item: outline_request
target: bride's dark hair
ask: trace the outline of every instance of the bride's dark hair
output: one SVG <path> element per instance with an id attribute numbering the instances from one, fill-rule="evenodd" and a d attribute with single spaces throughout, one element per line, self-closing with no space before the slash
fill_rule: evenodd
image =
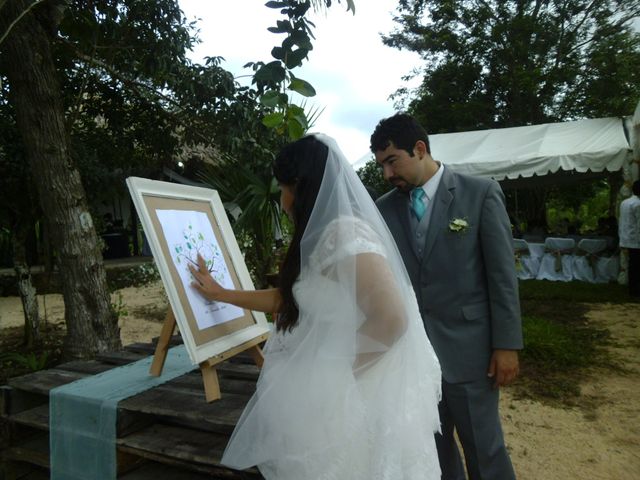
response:
<path id="1" fill-rule="evenodd" d="M 280 184 L 294 187 L 293 213 L 294 231 L 292 239 L 280 269 L 279 282 L 279 287 L 282 297 L 282 304 L 276 323 L 276 330 L 287 330 L 291 331 L 298 321 L 299 310 L 292 293 L 293 286 L 299 275 L 301 266 L 300 251 L 300 243 L 317 198 L 322 181 L 328 155 L 328 147 L 313 136 L 308 136 L 284 146 L 274 161 L 273 166 L 274 176 Z"/>

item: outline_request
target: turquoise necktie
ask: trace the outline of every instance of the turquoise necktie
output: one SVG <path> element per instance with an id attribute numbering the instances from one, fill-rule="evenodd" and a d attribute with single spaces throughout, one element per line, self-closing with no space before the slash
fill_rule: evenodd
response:
<path id="1" fill-rule="evenodd" d="M 411 206 L 412 210 L 416 217 L 419 222 L 425 214 L 426 208 L 424 201 L 422 200 L 425 195 L 424 191 L 421 187 L 411 190 Z"/>

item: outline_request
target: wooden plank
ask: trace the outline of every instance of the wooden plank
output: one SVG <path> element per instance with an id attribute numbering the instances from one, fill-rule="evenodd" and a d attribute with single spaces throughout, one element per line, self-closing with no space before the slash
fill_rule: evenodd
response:
<path id="1" fill-rule="evenodd" d="M 48 469 L 49 467 L 49 440 L 47 434 L 39 434 L 10 447 L 3 451 L 3 459 L 7 461 L 20 462 L 24 462 Z"/>
<path id="2" fill-rule="evenodd" d="M 9 416 L 10 421 L 17 425 L 26 426 L 40 430 L 49 431 L 49 408 L 48 403 L 40 406 Z"/>
<path id="3" fill-rule="evenodd" d="M 115 365 L 105 363 L 95 360 L 76 360 L 57 365 L 55 368 L 59 370 L 63 370 L 73 372 L 84 373 L 93 375 L 98 374 L 116 367 Z"/>
<path id="4" fill-rule="evenodd" d="M 134 470 L 119 477 L 119 480 L 156 480 L 160 479 L 165 480 L 215 480 L 221 477 L 213 477 L 210 475 L 199 474 L 191 471 L 154 462 L 146 462 L 144 465 Z"/>
<path id="5" fill-rule="evenodd" d="M 250 395 L 255 392 L 255 381 L 244 379 L 237 379 L 219 376 L 220 389 L 222 393 L 232 393 Z M 189 389 L 197 391 L 201 391 L 203 388 L 203 382 L 202 375 L 198 372 L 192 372 L 176 378 L 162 385 L 168 387 Z"/>
<path id="6" fill-rule="evenodd" d="M 118 365 L 123 365 L 131 363 L 142 359 L 149 356 L 144 354 L 134 352 L 125 350 L 120 350 L 101 354 L 96 356 L 95 360 L 109 364 Z"/>
<path id="7" fill-rule="evenodd" d="M 0 464 L 0 479 L 13 480 L 49 480 L 49 475 L 47 470 L 46 470 L 24 462 L 7 461 Z"/>
<path id="8" fill-rule="evenodd" d="M 48 431 L 50 418 L 48 403 L 13 415 L 8 418 L 14 425 L 33 428 L 42 431 Z M 119 411 L 117 418 L 117 432 L 122 435 L 125 435 L 145 427 L 155 422 L 155 416 L 143 414 L 137 412 Z"/>
<path id="9" fill-rule="evenodd" d="M 19 480 L 49 480 L 50 476 L 48 471 L 41 469 L 34 469 L 26 475 L 22 477 L 19 478 Z"/>
<path id="10" fill-rule="evenodd" d="M 203 432 L 160 424 L 156 424 L 145 429 L 123 438 L 117 440 L 118 450 L 142 456 L 149 459 L 181 466 L 205 473 L 210 473 L 216 475 L 229 475 L 229 478 L 240 478 L 239 472 L 220 466 L 220 460 L 229 437 L 209 432 Z M 257 470 L 251 469 L 246 473 L 256 478 Z"/>
<path id="11" fill-rule="evenodd" d="M 13 390 L 10 386 L 6 385 L 2 385 L 0 388 L 0 416 L 5 416 L 10 414 L 11 406 L 11 394 Z"/>
<path id="12" fill-rule="evenodd" d="M 121 436 L 150 424 L 156 417 L 164 417 L 173 423 L 197 426 L 209 430 L 223 432 L 231 432 L 255 387 L 254 382 L 224 378 L 220 380 L 224 397 L 213 405 L 206 404 L 202 379 L 196 373 L 188 374 L 119 402 L 118 417 L 118 431 Z M 36 382 L 28 382 L 29 379 L 20 379 L 19 386 L 25 388 L 24 382 L 29 383 L 28 388 L 44 393 L 49 389 L 85 375 L 72 372 L 49 370 L 30 378 Z M 12 419 L 16 423 L 40 429 L 48 429 L 48 404 L 45 397 L 41 396 L 42 401 L 38 404 L 37 408 L 23 409 L 13 412 Z"/>
<path id="13" fill-rule="evenodd" d="M 152 343 L 146 343 L 136 342 L 123 347 L 126 351 L 130 352 L 144 355 L 149 356 L 153 354 L 155 349 Z"/>
<path id="14" fill-rule="evenodd" d="M 237 355 L 242 352 L 252 349 L 252 352 L 246 352 L 251 355 L 254 362 L 261 366 L 263 362 L 259 359 L 262 354 L 254 353 L 254 347 L 264 342 L 268 338 L 268 334 L 264 334 L 242 344 L 228 350 L 218 355 L 212 357 L 201 363 L 206 363 L 211 366 L 216 366 L 222 362 Z"/>
<path id="15" fill-rule="evenodd" d="M 36 394 L 44 395 L 48 395 L 49 391 L 56 387 L 67 384 L 79 379 L 89 376 L 88 374 L 76 372 L 54 369 L 49 369 L 9 379 L 8 384 L 15 389 Z"/>
<path id="16" fill-rule="evenodd" d="M 43 395 L 30 393 L 15 389 L 8 385 L 0 386 L 0 416 L 7 416 L 27 410 L 46 403 L 47 399 Z"/>
<path id="17" fill-rule="evenodd" d="M 230 378 L 245 379 L 256 381 L 258 378 L 261 370 L 254 364 L 249 364 L 229 362 L 225 362 L 216 366 L 217 371 L 221 376 L 225 376 Z"/>
<path id="18" fill-rule="evenodd" d="M 119 405 L 119 412 L 124 411 L 147 414 L 187 425 L 198 425 L 201 429 L 230 434 L 235 426 L 249 398 L 247 395 L 229 394 L 223 395 L 221 399 L 211 404 L 206 403 L 204 390 L 192 391 L 181 389 L 173 389 L 169 387 L 158 387 L 121 401 Z"/>

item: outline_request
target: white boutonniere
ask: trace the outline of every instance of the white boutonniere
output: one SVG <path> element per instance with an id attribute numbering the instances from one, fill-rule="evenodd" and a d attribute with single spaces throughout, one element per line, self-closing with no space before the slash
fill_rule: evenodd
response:
<path id="1" fill-rule="evenodd" d="M 450 221 L 448 227 L 449 231 L 456 233 L 465 233 L 468 228 L 469 228 L 469 224 L 466 219 L 462 218 L 455 218 Z"/>

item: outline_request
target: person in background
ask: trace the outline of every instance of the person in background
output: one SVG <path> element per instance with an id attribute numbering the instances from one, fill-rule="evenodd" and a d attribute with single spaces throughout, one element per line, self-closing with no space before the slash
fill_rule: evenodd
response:
<path id="1" fill-rule="evenodd" d="M 628 257 L 628 268 L 627 266 L 629 296 L 638 299 L 640 298 L 640 180 L 636 180 L 632 186 L 632 195 L 620 203 L 619 227 L 619 242 L 620 248 L 626 250 Z"/>

